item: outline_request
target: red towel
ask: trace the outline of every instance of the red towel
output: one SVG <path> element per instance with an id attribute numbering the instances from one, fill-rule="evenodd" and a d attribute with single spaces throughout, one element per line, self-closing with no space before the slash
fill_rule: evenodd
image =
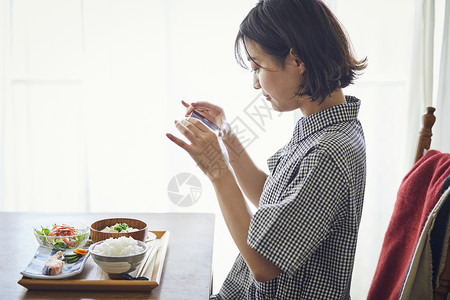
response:
<path id="1" fill-rule="evenodd" d="M 430 150 L 415 164 L 410 172 L 406 175 L 401 184 L 397 194 L 397 198 L 391 219 L 385 235 L 378 263 L 367 298 L 369 300 L 383 300 L 398 299 L 407 270 L 424 225 L 430 213 L 441 196 L 443 183 L 450 174 L 450 154 L 442 153 L 435 150 Z"/>

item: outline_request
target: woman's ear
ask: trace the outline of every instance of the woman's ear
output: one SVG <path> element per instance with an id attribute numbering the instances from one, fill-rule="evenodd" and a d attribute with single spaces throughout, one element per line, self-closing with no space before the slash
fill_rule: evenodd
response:
<path id="1" fill-rule="evenodd" d="M 300 59 L 295 53 L 292 48 L 291 48 L 289 52 L 289 56 L 290 58 L 294 63 L 298 69 L 298 70 L 302 75 L 305 71 L 305 66 L 303 62 Z"/>

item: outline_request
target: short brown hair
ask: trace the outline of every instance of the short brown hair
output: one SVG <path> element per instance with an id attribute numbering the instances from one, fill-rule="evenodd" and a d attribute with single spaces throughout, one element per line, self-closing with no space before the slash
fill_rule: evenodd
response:
<path id="1" fill-rule="evenodd" d="M 241 52 L 241 46 L 245 46 L 244 37 L 252 40 L 261 46 L 264 51 L 275 58 L 282 66 L 291 49 L 305 65 L 306 70 L 303 77 L 303 81 L 299 87 L 298 94 L 311 96 L 312 100 L 322 101 L 336 89 L 345 87 L 352 83 L 360 71 L 366 67 L 367 59 L 357 60 L 352 53 L 350 43 L 339 22 L 327 6 L 321 0 L 260 0 L 248 14 L 242 22 L 235 43 L 235 55 L 239 64 L 246 68 Z"/>

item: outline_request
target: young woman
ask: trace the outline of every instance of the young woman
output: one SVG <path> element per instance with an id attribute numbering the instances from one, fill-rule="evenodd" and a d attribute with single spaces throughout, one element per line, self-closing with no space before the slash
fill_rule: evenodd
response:
<path id="1" fill-rule="evenodd" d="M 186 117 L 195 109 L 221 128 L 219 137 L 197 118 L 188 118 L 176 123 L 176 127 L 191 143 L 185 142 L 169 133 L 168 138 L 189 153 L 213 183 L 224 219 L 240 253 L 218 294 L 210 299 L 349 299 L 351 278 L 358 231 L 362 210 L 365 182 L 365 145 L 362 128 L 357 118 L 360 102 L 356 97 L 344 96 L 342 89 L 352 83 L 358 72 L 365 68 L 365 60 L 359 61 L 352 55 L 348 41 L 337 19 L 321 0 L 260 0 L 243 21 L 236 40 L 235 53 L 238 61 L 244 66 L 244 52 L 254 72 L 253 83 L 255 89 L 260 89 L 275 110 L 282 112 L 300 109 L 303 115 L 294 128 L 292 140 L 268 159 L 269 175 L 265 173 L 254 164 L 230 127 L 221 108 L 206 102 L 182 103 L 188 108 Z M 203 156 L 205 149 L 218 151 L 220 159 L 209 162 Z M 247 206 L 244 194 L 258 208 L 254 216 Z M 227 151 L 221 151 L 220 144 L 223 140 Z"/>

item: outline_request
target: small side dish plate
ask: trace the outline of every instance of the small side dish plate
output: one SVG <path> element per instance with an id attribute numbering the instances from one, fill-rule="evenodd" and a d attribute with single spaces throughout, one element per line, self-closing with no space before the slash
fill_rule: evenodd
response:
<path id="1" fill-rule="evenodd" d="M 77 262 L 71 264 L 65 263 L 63 269 L 61 273 L 57 275 L 43 275 L 42 270 L 45 264 L 51 256 L 55 254 L 58 250 L 45 247 L 39 246 L 34 256 L 24 271 L 21 272 L 21 274 L 27 277 L 35 279 L 62 279 L 71 277 L 81 273 L 83 270 L 86 261 L 90 253 L 89 252 L 84 256 L 80 258 Z M 71 252 L 69 249 L 67 252 Z"/>
<path id="2" fill-rule="evenodd" d="M 155 233 L 149 231 L 147 236 L 147 240 L 146 238 L 145 242 L 149 242 L 154 240 L 157 239 L 157 235 L 156 237 Z"/>

